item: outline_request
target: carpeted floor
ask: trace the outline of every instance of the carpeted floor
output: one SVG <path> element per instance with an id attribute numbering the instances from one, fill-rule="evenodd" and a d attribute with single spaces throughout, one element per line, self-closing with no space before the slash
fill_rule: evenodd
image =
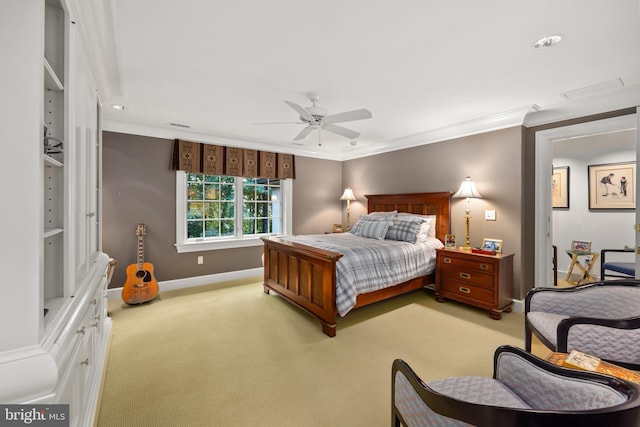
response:
<path id="1" fill-rule="evenodd" d="M 138 306 L 127 306 L 118 301 L 109 302 L 114 327 L 98 422 L 98 427 L 125 426 L 388 426 L 390 422 L 390 368 L 394 358 L 403 358 L 426 380 L 454 376 L 471 375 L 492 376 L 493 350 L 502 343 L 523 347 L 523 313 L 507 313 L 500 322 L 490 319 L 487 312 L 453 302 L 437 303 L 431 291 L 422 290 L 356 310 L 339 321 L 336 338 L 329 338 L 322 333 L 319 322 L 275 295 L 265 295 L 259 279 L 162 293 L 154 302 Z"/>

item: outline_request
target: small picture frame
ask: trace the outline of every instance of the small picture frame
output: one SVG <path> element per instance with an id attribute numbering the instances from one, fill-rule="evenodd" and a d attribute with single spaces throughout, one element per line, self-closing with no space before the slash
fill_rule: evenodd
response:
<path id="1" fill-rule="evenodd" d="M 492 250 L 499 254 L 500 253 L 502 253 L 502 247 L 503 241 L 499 239 L 485 238 L 484 237 L 482 244 L 481 249 L 488 250 Z"/>
<path id="2" fill-rule="evenodd" d="M 573 240 L 571 244 L 571 249 L 572 251 L 585 252 L 591 252 L 591 241 L 583 241 Z"/>
<path id="3" fill-rule="evenodd" d="M 332 233 L 340 233 L 344 232 L 344 228 L 343 224 L 333 224 L 332 227 Z"/>
<path id="4" fill-rule="evenodd" d="M 452 248 L 452 249 L 456 247 L 456 236 L 453 234 L 446 234 L 445 237 L 444 242 L 445 248 Z"/>

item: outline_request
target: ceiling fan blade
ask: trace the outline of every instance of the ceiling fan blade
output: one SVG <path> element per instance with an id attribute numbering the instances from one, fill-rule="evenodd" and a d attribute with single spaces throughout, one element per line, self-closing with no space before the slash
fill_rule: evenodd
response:
<path id="1" fill-rule="evenodd" d="M 300 140 L 305 138 L 314 128 L 314 127 L 310 125 L 306 127 L 294 138 L 294 141 Z"/>
<path id="2" fill-rule="evenodd" d="M 330 115 L 324 117 L 323 122 L 328 124 L 344 122 L 349 121 L 359 120 L 371 118 L 372 114 L 369 110 L 365 109 L 356 110 Z"/>
<path id="3" fill-rule="evenodd" d="M 259 122 L 257 123 L 252 123 L 252 125 L 263 125 L 280 124 L 308 124 L 304 122 Z"/>
<path id="4" fill-rule="evenodd" d="M 289 101 L 283 101 L 292 108 L 297 112 L 298 112 L 301 117 L 311 122 L 315 122 L 316 120 L 311 114 L 302 107 L 299 105 Z"/>
<path id="5" fill-rule="evenodd" d="M 352 139 L 356 138 L 360 136 L 360 133 L 343 127 L 332 124 L 328 124 L 323 127 L 323 128 L 328 131 L 345 137 L 348 138 Z"/>

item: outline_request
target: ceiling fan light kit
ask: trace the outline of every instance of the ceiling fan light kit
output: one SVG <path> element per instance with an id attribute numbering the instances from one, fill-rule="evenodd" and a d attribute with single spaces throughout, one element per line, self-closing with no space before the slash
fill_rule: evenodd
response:
<path id="1" fill-rule="evenodd" d="M 293 141 L 297 141 L 307 137 L 311 131 L 316 130 L 320 131 L 325 130 L 350 139 L 354 139 L 359 137 L 360 133 L 335 124 L 350 121 L 360 120 L 372 118 L 372 113 L 366 109 L 361 109 L 329 115 L 326 109 L 317 105 L 319 98 L 319 94 L 313 93 L 308 95 L 312 105 L 305 108 L 293 102 L 285 100 L 286 104 L 299 114 L 300 122 L 295 122 L 298 124 L 306 124 L 307 126 L 299 132 Z M 275 123 L 264 123 L 267 124 L 277 124 Z M 280 124 L 286 124 L 285 121 Z"/>

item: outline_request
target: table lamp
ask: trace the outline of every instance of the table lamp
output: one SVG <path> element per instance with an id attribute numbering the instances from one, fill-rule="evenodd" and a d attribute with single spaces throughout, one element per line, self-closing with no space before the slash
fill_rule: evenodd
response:
<path id="1" fill-rule="evenodd" d="M 346 200 L 347 202 L 347 207 L 346 211 L 347 217 L 347 221 L 346 228 L 348 232 L 350 229 L 350 218 L 349 220 L 350 212 L 350 201 L 355 201 L 356 199 L 351 188 L 347 187 L 344 191 L 344 192 L 340 198 L 340 200 Z"/>
<path id="2" fill-rule="evenodd" d="M 466 250 L 470 250 L 470 234 L 469 230 L 470 226 L 470 219 L 469 198 L 482 198 L 477 189 L 474 182 L 472 181 L 470 177 L 466 177 L 466 178 L 461 184 L 458 190 L 452 197 L 455 198 L 466 198 L 466 210 L 464 218 L 465 218 L 466 231 L 465 240 L 465 245 L 460 249 Z"/>

